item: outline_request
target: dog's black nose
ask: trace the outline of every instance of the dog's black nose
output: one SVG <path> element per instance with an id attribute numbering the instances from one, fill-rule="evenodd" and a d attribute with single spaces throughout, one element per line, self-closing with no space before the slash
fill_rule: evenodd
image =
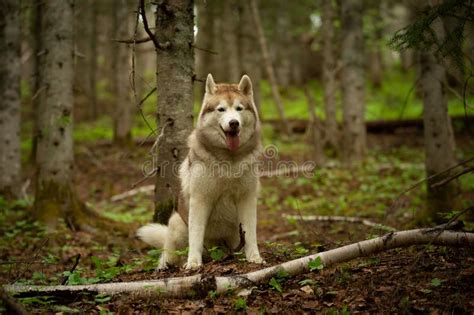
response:
<path id="1" fill-rule="evenodd" d="M 235 119 L 232 119 L 229 123 L 230 128 L 234 130 L 238 128 L 239 126 L 239 121 Z"/>

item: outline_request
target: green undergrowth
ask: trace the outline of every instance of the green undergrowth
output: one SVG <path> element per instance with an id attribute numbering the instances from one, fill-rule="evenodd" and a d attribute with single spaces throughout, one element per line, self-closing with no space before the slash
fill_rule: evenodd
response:
<path id="1" fill-rule="evenodd" d="M 418 149 L 402 147 L 388 150 L 376 149 L 370 150 L 366 159 L 361 165 L 351 170 L 344 168 L 337 160 L 329 160 L 324 167 L 317 167 L 310 176 L 288 177 L 277 177 L 269 179 L 264 179 L 261 197 L 259 202 L 273 212 L 306 214 L 311 215 L 333 215 L 367 217 L 374 218 L 383 223 L 387 220 L 400 224 L 410 222 L 418 210 L 424 207 L 426 187 L 423 183 L 400 197 L 401 193 L 425 177 L 423 150 Z M 284 155 L 299 149 L 298 153 L 304 155 L 305 149 L 299 145 L 278 142 L 274 145 L 279 148 L 279 153 Z M 465 192 L 473 191 L 474 179 L 471 173 L 460 178 L 461 190 Z M 467 199 L 462 201 L 467 206 L 469 202 Z M 455 209 L 445 209 L 450 212 Z"/>

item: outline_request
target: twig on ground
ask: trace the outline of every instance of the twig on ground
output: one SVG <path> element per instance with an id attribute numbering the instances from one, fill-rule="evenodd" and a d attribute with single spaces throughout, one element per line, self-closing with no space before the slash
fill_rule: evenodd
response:
<path id="1" fill-rule="evenodd" d="M 132 293 L 140 296 L 181 297 L 193 292 L 194 296 L 205 296 L 212 290 L 218 293 L 223 293 L 263 282 L 283 271 L 290 275 L 300 274 L 309 271 L 309 262 L 319 257 L 325 267 L 350 260 L 395 248 L 427 244 L 458 247 L 471 247 L 474 243 L 474 233 L 446 231 L 435 232 L 431 229 L 418 229 L 396 232 L 392 232 L 380 237 L 355 243 L 320 253 L 307 256 L 245 274 L 230 276 L 216 276 L 199 274 L 191 276 L 144 281 L 65 286 L 45 286 L 11 285 L 5 286 L 5 290 L 17 296 L 63 295 L 73 295 L 86 292 L 97 294 L 106 294 L 110 295 L 122 293 Z"/>
<path id="2" fill-rule="evenodd" d="M 395 228 L 374 222 L 370 220 L 362 218 L 357 217 L 339 216 L 328 216 L 306 215 L 293 215 L 283 214 L 282 216 L 287 219 L 307 221 L 316 221 L 339 222 L 343 222 L 360 223 L 364 225 L 386 231 L 391 232 L 398 231 Z"/>
<path id="3" fill-rule="evenodd" d="M 283 238 L 286 238 L 292 236 L 297 236 L 301 233 L 297 230 L 294 230 L 287 232 L 273 235 L 272 237 L 268 239 L 268 241 L 273 242 Z"/>
<path id="4" fill-rule="evenodd" d="M 110 200 L 113 202 L 119 201 L 138 194 L 142 193 L 146 193 L 153 192 L 154 189 L 154 185 L 146 185 L 148 186 L 143 186 L 138 188 L 132 189 L 126 192 L 116 195 L 112 196 Z"/>
<path id="5" fill-rule="evenodd" d="M 82 255 L 78 254 L 76 256 L 74 265 L 72 267 L 69 272 L 72 273 L 74 272 L 79 263 L 81 256 Z M 65 285 L 67 282 L 69 278 L 68 276 L 65 276 L 62 278 L 61 285 Z"/>

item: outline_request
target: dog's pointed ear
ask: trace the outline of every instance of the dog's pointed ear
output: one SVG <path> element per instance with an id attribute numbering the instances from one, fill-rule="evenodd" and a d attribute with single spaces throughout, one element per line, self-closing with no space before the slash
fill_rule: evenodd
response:
<path id="1" fill-rule="evenodd" d="M 238 89 L 245 95 L 250 96 L 254 95 L 253 94 L 253 92 L 252 83 L 250 77 L 247 75 L 243 75 L 239 83 Z"/>
<path id="2" fill-rule="evenodd" d="M 214 81 L 212 74 L 209 73 L 207 77 L 205 88 L 205 92 L 210 95 L 211 95 L 215 94 L 216 90 L 216 84 Z"/>

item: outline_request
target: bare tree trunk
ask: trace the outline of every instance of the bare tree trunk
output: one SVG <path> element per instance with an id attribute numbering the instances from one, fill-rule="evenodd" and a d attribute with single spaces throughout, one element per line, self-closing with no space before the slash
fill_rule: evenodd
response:
<path id="1" fill-rule="evenodd" d="M 423 97 L 424 110 L 423 113 L 424 129 L 425 151 L 425 165 L 427 176 L 431 176 L 456 164 L 455 151 L 455 141 L 450 118 L 448 114 L 446 91 L 446 71 L 441 62 L 435 54 L 437 47 L 432 47 L 431 50 L 425 50 L 420 52 L 420 56 L 421 76 L 420 80 Z M 426 211 L 421 211 L 418 215 L 419 220 L 431 219 L 437 221 L 443 221 L 443 216 L 442 212 L 450 211 L 456 209 L 456 196 L 458 192 L 458 184 L 456 180 L 452 181 L 445 185 L 434 187 L 432 185 L 452 175 L 450 172 L 437 176 L 427 181 L 427 200 Z M 433 22 L 432 27 L 440 39 L 446 35 L 441 20 L 438 19 Z"/>
<path id="2" fill-rule="evenodd" d="M 363 11 L 363 6 L 361 1 L 357 0 L 344 0 L 341 3 L 342 16 L 341 14 L 341 58 L 343 63 L 342 82 L 343 126 L 343 159 L 346 165 L 350 166 L 361 161 L 365 155 L 366 151 L 366 129 L 364 121 L 365 104 L 364 87 L 364 53 L 362 21 Z"/>
<path id="3" fill-rule="evenodd" d="M 226 69 L 226 75 L 222 80 L 226 82 L 238 83 L 240 79 L 239 62 L 239 48 L 238 35 L 239 21 L 238 0 L 228 0 L 224 2 L 222 15 L 224 19 L 224 23 L 221 24 L 222 28 L 222 50 L 224 65 L 224 69 Z"/>
<path id="4" fill-rule="evenodd" d="M 304 91 L 307 99 L 309 114 L 309 118 L 307 132 L 308 137 L 312 146 L 312 154 L 311 158 L 316 164 L 320 166 L 324 163 L 324 154 L 322 138 L 321 133 L 321 122 L 315 113 L 316 107 L 316 102 L 308 86 L 304 86 Z"/>
<path id="5" fill-rule="evenodd" d="M 261 108 L 261 102 L 260 83 L 262 75 L 261 70 L 261 61 L 260 54 L 256 51 L 255 46 L 258 41 L 254 28 L 251 10 L 248 1 L 241 2 L 240 35 L 239 46 L 241 50 L 240 54 L 241 72 L 239 77 L 245 74 L 249 75 L 252 80 L 254 100 L 258 110 L 260 119 L 262 119 Z"/>
<path id="6" fill-rule="evenodd" d="M 37 147 L 38 127 L 38 115 L 37 115 L 39 104 L 37 95 L 41 88 L 41 81 L 39 74 L 40 53 L 42 49 L 41 43 L 42 29 L 41 31 L 42 1 L 38 0 L 33 0 L 32 5 L 32 18 L 30 27 L 30 31 L 32 35 L 33 66 L 32 91 L 32 115 L 33 119 L 32 136 L 32 145 L 30 155 L 30 162 L 35 163 Z"/>
<path id="7" fill-rule="evenodd" d="M 290 127 L 285 115 L 283 105 L 279 91 L 273 67 L 271 61 L 263 29 L 261 23 L 258 7 L 256 0 L 250 0 L 250 6 L 254 23 L 258 36 L 263 61 L 264 61 L 267 74 L 271 87 L 272 93 L 279 115 L 284 133 L 288 135 L 290 134 Z"/>
<path id="8" fill-rule="evenodd" d="M 20 113 L 21 101 L 20 97 L 21 41 L 20 2 L 16 0 L 7 0 L 0 5 L 0 52 L 1 56 L 0 61 L 0 195 L 8 197 L 19 197 L 21 182 L 20 121 Z"/>
<path id="9" fill-rule="evenodd" d="M 211 0 L 206 3 L 213 8 L 213 13 L 212 17 L 213 21 L 213 29 L 212 33 L 213 45 L 213 50 L 218 54 L 212 57 L 213 60 L 210 73 L 212 73 L 214 77 L 218 82 L 222 82 L 226 80 L 227 70 L 224 66 L 226 64 L 225 60 L 226 56 L 224 55 L 223 38 L 222 29 L 225 22 L 225 18 L 223 15 L 225 2 L 217 0 L 215 1 Z"/>
<path id="10" fill-rule="evenodd" d="M 294 49 L 294 43 L 292 43 L 291 32 L 290 13 L 291 3 L 284 0 L 280 0 L 272 2 L 278 9 L 278 17 L 275 22 L 276 34 L 274 38 L 275 55 L 274 64 L 275 66 L 276 80 L 281 87 L 288 88 L 291 80 L 292 57 L 292 53 Z"/>
<path id="11" fill-rule="evenodd" d="M 113 93 L 115 100 L 114 108 L 112 112 L 114 121 L 114 143 L 129 145 L 131 142 L 132 116 L 132 104 L 130 94 L 131 89 L 129 81 L 130 57 L 128 46 L 122 43 L 115 43 L 113 58 L 113 71 L 114 75 L 113 84 Z M 130 12 L 126 0 L 114 0 L 114 38 L 124 39 L 130 37 L 130 22 L 131 10 Z"/>
<path id="12" fill-rule="evenodd" d="M 196 47 L 212 51 L 213 49 L 214 27 L 214 2 L 198 0 L 200 1 L 196 1 L 197 13 L 197 18 L 198 32 L 196 38 Z M 199 49 L 194 50 L 195 57 L 196 77 L 204 83 L 207 74 L 213 72 L 213 55 L 209 52 Z M 204 95 L 204 84 L 197 84 L 196 98 L 201 102 Z"/>
<path id="13" fill-rule="evenodd" d="M 339 131 L 336 116 L 337 112 L 336 101 L 336 62 L 334 44 L 334 15 L 333 0 L 323 0 L 322 15 L 322 34 L 323 74 L 324 99 L 325 121 L 325 146 L 329 147 L 337 152 L 339 149 Z"/>
<path id="14" fill-rule="evenodd" d="M 41 55 L 39 65 L 40 77 L 45 88 L 38 95 L 39 99 L 38 122 L 37 168 L 36 191 L 34 209 L 34 214 L 37 219 L 44 222 L 50 227 L 54 227 L 57 223 L 58 218 L 64 218 L 70 226 L 78 227 L 89 219 L 82 211 L 85 206 L 78 200 L 73 183 L 74 164 L 73 159 L 73 78 L 74 74 L 73 59 L 74 48 L 73 43 L 73 1 L 59 0 L 49 0 L 42 3 L 42 44 L 45 52 Z"/>
<path id="15" fill-rule="evenodd" d="M 381 49 L 383 38 L 383 30 L 381 10 L 381 6 L 383 5 L 383 1 L 376 1 L 374 4 L 373 11 L 370 15 L 370 19 L 372 26 L 372 39 L 370 44 L 369 61 L 368 69 L 369 71 L 370 77 L 369 77 L 373 87 L 379 90 L 382 85 L 383 75 L 383 57 Z"/>
<path id="16" fill-rule="evenodd" d="M 88 92 L 89 90 L 89 109 L 88 111 L 90 115 L 89 118 L 93 119 L 97 119 L 99 115 L 99 111 L 97 107 L 97 92 L 96 88 L 97 76 L 97 9 L 98 3 L 94 0 L 90 0 L 90 20 L 89 49 L 89 74 L 90 78 Z"/>
<path id="17" fill-rule="evenodd" d="M 180 184 L 177 169 L 187 154 L 187 139 L 192 130 L 193 122 L 193 88 L 194 54 L 191 45 L 193 41 L 193 0 L 166 0 L 157 5 L 156 12 L 156 37 L 160 43 L 170 43 L 169 47 L 164 49 L 157 49 L 157 91 L 158 95 L 157 110 L 157 126 L 164 134 L 157 146 L 157 160 L 155 164 L 157 168 L 157 174 L 155 190 L 155 221 L 166 224 L 173 209 L 176 205 L 180 189 Z"/>

